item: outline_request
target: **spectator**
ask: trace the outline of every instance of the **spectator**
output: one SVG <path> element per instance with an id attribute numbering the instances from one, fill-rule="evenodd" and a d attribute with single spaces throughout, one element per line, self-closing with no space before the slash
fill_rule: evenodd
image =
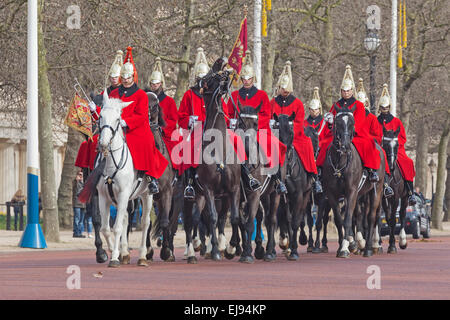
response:
<path id="1" fill-rule="evenodd" d="M 422 201 L 424 204 L 425 202 L 425 198 L 421 191 L 420 192 L 420 187 L 416 186 L 414 191 L 415 195 L 419 197 Z"/>
<path id="2" fill-rule="evenodd" d="M 81 231 L 87 231 L 87 236 L 88 238 L 92 238 L 92 231 L 93 227 L 92 220 L 92 212 L 87 210 L 86 209 L 85 214 L 83 226 L 84 230 Z"/>
<path id="3" fill-rule="evenodd" d="M 86 237 L 82 234 L 83 230 L 83 226 L 85 213 L 85 204 L 80 202 L 78 199 L 79 194 L 83 188 L 84 184 L 83 179 L 83 174 L 81 170 L 79 170 L 76 177 L 73 181 L 72 187 L 73 201 L 73 210 L 74 214 L 73 227 L 73 238 L 84 238 Z"/>
<path id="4" fill-rule="evenodd" d="M 18 189 L 11 200 L 11 203 L 13 207 L 14 211 L 15 230 L 17 230 L 17 223 L 19 215 L 20 209 L 19 203 L 25 201 L 25 197 L 22 190 L 20 189 Z"/>

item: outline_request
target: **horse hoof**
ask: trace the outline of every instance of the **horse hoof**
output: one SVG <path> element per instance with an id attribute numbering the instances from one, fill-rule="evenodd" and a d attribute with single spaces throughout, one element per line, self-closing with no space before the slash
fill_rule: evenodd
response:
<path id="1" fill-rule="evenodd" d="M 297 261 L 299 259 L 299 255 L 296 253 L 292 253 L 286 258 L 290 261 Z"/>
<path id="2" fill-rule="evenodd" d="M 309 246 L 307 248 L 307 253 L 312 253 L 312 252 L 314 248 L 315 247 Z"/>
<path id="3" fill-rule="evenodd" d="M 264 257 L 264 261 L 269 262 L 274 262 L 276 257 L 272 254 L 266 254 Z"/>
<path id="4" fill-rule="evenodd" d="M 320 250 L 322 253 L 328 253 L 328 247 L 326 246 L 322 246 Z"/>
<path id="5" fill-rule="evenodd" d="M 120 263 L 123 265 L 129 265 L 131 260 L 131 259 L 130 255 L 125 255 L 127 256 L 123 256 L 122 259 L 119 258 Z"/>
<path id="6" fill-rule="evenodd" d="M 235 256 L 235 254 L 229 253 L 228 252 L 226 249 L 224 252 L 224 257 L 228 260 L 232 260 Z"/>
<path id="7" fill-rule="evenodd" d="M 307 237 L 304 231 L 301 231 L 299 238 L 299 242 L 301 245 L 305 245 L 309 242 L 308 241 Z"/>
<path id="8" fill-rule="evenodd" d="M 202 244 L 198 245 L 200 246 L 194 247 L 194 251 L 197 252 L 201 251 L 202 249 Z"/>
<path id="9" fill-rule="evenodd" d="M 349 246 L 349 250 L 351 253 L 355 253 L 357 250 L 358 249 L 356 241 L 354 241 L 350 243 Z"/>
<path id="10" fill-rule="evenodd" d="M 146 254 L 146 259 L 149 261 L 153 261 L 153 256 L 154 252 L 153 247 L 150 252 Z"/>
<path id="11" fill-rule="evenodd" d="M 289 243 L 285 244 L 287 245 L 282 245 L 280 242 L 279 247 L 279 248 L 283 250 L 284 251 L 288 249 L 289 245 Z"/>
<path id="12" fill-rule="evenodd" d="M 342 258 L 349 258 L 350 254 L 351 253 L 347 250 L 342 250 L 338 252 L 337 257 Z"/>
<path id="13" fill-rule="evenodd" d="M 264 258 L 265 251 L 263 247 L 257 247 L 254 254 L 256 259 L 261 260 Z"/>
<path id="14" fill-rule="evenodd" d="M 96 262 L 99 263 L 106 263 L 104 262 L 108 261 L 108 256 L 105 251 L 101 252 L 100 252 L 96 254 Z"/>
<path id="15" fill-rule="evenodd" d="M 148 267 L 147 259 L 139 259 L 137 263 L 137 267 L 138 266 Z"/>
<path id="16" fill-rule="evenodd" d="M 165 249 L 161 249 L 160 253 L 160 257 L 163 261 L 167 261 L 172 255 L 172 253 L 170 249 L 168 248 L 163 248 Z"/>
<path id="17" fill-rule="evenodd" d="M 249 256 L 241 256 L 241 259 L 240 257 L 239 262 L 243 263 L 252 264 L 254 263 L 254 261 L 253 257 Z"/>
<path id="18" fill-rule="evenodd" d="M 364 252 L 364 256 L 363 254 L 364 257 L 369 257 L 373 256 L 373 250 L 366 249 Z"/>
<path id="19" fill-rule="evenodd" d="M 190 264 L 197 264 L 197 258 L 194 256 L 189 257 L 187 259 L 187 263 Z"/>
<path id="20" fill-rule="evenodd" d="M 399 245 L 400 249 L 405 250 L 407 247 L 407 243 L 404 244 L 406 245 Z"/>
<path id="21" fill-rule="evenodd" d="M 313 247 L 311 251 L 312 253 L 317 254 L 315 253 L 320 253 L 323 251 L 319 248 L 315 247 Z"/>
<path id="22" fill-rule="evenodd" d="M 382 254 L 383 253 L 383 249 L 380 245 L 380 247 L 378 247 L 377 254 Z"/>
<path id="23" fill-rule="evenodd" d="M 376 254 L 380 253 L 379 252 L 379 248 L 374 247 L 373 249 L 373 253 Z"/>
<path id="24" fill-rule="evenodd" d="M 205 253 L 204 258 L 205 259 L 211 259 L 211 253 L 209 252 L 207 253 Z"/>
<path id="25" fill-rule="evenodd" d="M 115 268 L 121 267 L 120 266 L 120 262 L 117 260 L 111 260 L 108 265 L 108 267 Z"/>
<path id="26" fill-rule="evenodd" d="M 236 253 L 235 254 L 236 256 L 240 256 L 242 253 L 242 249 L 240 245 L 239 244 L 236 248 Z"/>
<path id="27" fill-rule="evenodd" d="M 221 261 L 222 259 L 221 254 L 219 253 L 214 253 L 216 254 L 211 254 L 211 257 L 213 261 Z"/>
<path id="28" fill-rule="evenodd" d="M 387 253 L 390 254 L 396 254 L 397 252 L 397 248 L 394 246 L 389 246 Z"/>

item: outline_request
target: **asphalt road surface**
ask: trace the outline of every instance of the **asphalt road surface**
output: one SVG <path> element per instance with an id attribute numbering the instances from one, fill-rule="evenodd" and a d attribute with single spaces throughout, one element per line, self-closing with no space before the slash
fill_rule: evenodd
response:
<path id="1" fill-rule="evenodd" d="M 216 262 L 199 257 L 197 265 L 188 265 L 183 258 L 183 248 L 175 248 L 176 261 L 170 263 L 159 260 L 159 249 L 156 249 L 154 260 L 148 267 L 137 267 L 137 249 L 131 252 L 131 264 L 115 269 L 95 262 L 95 250 L 10 252 L 0 253 L 0 300 L 22 299 L 31 300 L 89 300 L 93 299 L 132 300 L 138 299 L 163 300 L 194 300 L 196 304 L 206 300 L 246 300 L 361 299 L 365 300 L 416 299 L 450 299 L 450 237 L 437 237 L 425 241 L 408 239 L 408 248 L 393 255 L 385 253 L 369 258 L 352 255 L 349 259 L 336 258 L 337 245 L 334 240 L 329 243 L 330 253 L 314 254 L 306 252 L 306 247 L 300 247 L 300 261 L 288 261 L 277 247 L 277 260 L 271 263 L 257 260 L 254 264 L 242 264 L 236 259 Z M 383 244 L 385 252 L 388 244 Z"/>

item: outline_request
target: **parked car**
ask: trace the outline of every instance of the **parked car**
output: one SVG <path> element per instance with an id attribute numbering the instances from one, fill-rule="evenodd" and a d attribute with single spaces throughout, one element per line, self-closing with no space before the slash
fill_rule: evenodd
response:
<path id="1" fill-rule="evenodd" d="M 406 234 L 412 234 L 414 239 L 419 239 L 421 234 L 425 238 L 429 238 L 431 234 L 431 218 L 430 201 L 428 200 L 423 201 L 424 199 L 416 196 L 416 204 L 413 206 L 409 206 L 406 208 L 405 229 Z M 389 235 L 389 226 L 382 208 L 380 216 L 380 230 L 381 236 Z M 399 205 L 396 212 L 396 219 L 395 234 L 398 235 L 400 231 L 400 222 L 399 218 L 400 204 Z"/>

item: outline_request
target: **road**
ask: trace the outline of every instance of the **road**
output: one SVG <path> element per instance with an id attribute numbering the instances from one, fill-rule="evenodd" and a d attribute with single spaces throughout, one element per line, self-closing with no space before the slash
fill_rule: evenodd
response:
<path id="1" fill-rule="evenodd" d="M 300 261 L 288 261 L 279 251 L 276 262 L 257 261 L 252 265 L 238 263 L 238 259 L 216 262 L 199 257 L 198 265 L 188 265 L 182 258 L 184 249 L 176 248 L 175 255 L 177 260 L 171 263 L 160 261 L 158 254 L 148 267 L 137 267 L 137 250 L 132 251 L 132 264 L 115 269 L 95 262 L 94 250 L 4 252 L 0 254 L 0 300 L 20 299 L 45 300 L 99 299 L 126 300 L 131 299 L 176 300 L 248 300 L 359 299 L 367 300 L 380 299 L 450 299 L 450 237 L 436 237 L 425 241 L 408 239 L 408 249 L 399 251 L 396 255 L 381 254 L 368 258 L 353 255 L 347 259 L 335 258 L 337 244 L 333 241 L 329 243 L 329 254 L 308 254 L 305 247 L 300 248 Z M 384 243 L 384 252 L 388 246 Z"/>

